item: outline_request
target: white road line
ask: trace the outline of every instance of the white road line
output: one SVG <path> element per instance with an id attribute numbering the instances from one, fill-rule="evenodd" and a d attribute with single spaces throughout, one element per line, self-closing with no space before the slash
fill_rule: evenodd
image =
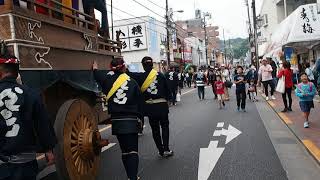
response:
<path id="1" fill-rule="evenodd" d="M 103 152 L 111 148 L 117 144 L 115 143 L 110 143 L 109 145 L 102 148 L 101 151 L 102 152 Z"/>
<path id="2" fill-rule="evenodd" d="M 192 89 L 182 93 L 181 95 L 184 95 L 196 90 L 198 89 L 196 88 L 194 88 Z M 210 88 L 210 86 L 206 86 L 205 89 Z"/>
<path id="3" fill-rule="evenodd" d="M 99 132 L 102 132 L 106 130 L 111 128 L 113 126 L 109 125 L 103 128 L 99 129 Z"/>
<path id="4" fill-rule="evenodd" d="M 185 92 L 180 95 L 184 95 L 189 93 L 197 89 L 192 89 L 190 90 Z"/>

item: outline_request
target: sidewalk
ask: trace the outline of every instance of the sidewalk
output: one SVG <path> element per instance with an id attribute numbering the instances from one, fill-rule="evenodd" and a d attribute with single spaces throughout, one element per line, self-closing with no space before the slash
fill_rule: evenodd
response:
<path id="1" fill-rule="evenodd" d="M 320 164 L 320 118 L 319 114 L 320 108 L 320 104 L 315 100 L 315 109 L 312 109 L 310 116 L 310 128 L 303 128 L 304 119 L 302 114 L 300 110 L 298 98 L 294 94 L 292 95 L 293 101 L 293 112 L 284 113 L 280 112 L 284 109 L 282 98 L 280 93 L 276 93 L 275 95 L 277 99 L 276 100 L 268 101 L 269 105 L 275 110 L 280 117 L 304 145 L 307 149 L 317 161 Z"/>

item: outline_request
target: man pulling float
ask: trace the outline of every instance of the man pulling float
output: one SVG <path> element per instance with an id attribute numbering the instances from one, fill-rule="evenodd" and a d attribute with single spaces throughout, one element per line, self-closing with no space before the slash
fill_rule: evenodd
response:
<path id="1" fill-rule="evenodd" d="M 171 98 L 170 94 L 170 90 L 167 83 L 165 76 L 161 73 L 153 69 L 153 61 L 151 57 L 144 57 L 142 60 L 142 64 L 145 71 L 144 73 L 129 73 L 130 76 L 137 81 L 141 88 L 143 94 L 144 102 L 143 110 L 144 116 L 147 116 L 151 127 L 154 141 L 158 149 L 160 157 L 168 157 L 173 155 L 173 151 L 170 150 L 169 145 L 169 116 L 168 118 L 169 108 L 168 103 Z"/>
<path id="2" fill-rule="evenodd" d="M 49 119 L 39 94 L 23 85 L 17 83 L 16 79 L 17 79 L 19 72 L 19 62 L 17 58 L 9 55 L 1 55 L 0 60 L 0 142 L 0 179 L 5 180 L 35 180 L 38 172 L 38 167 L 36 159 L 36 152 L 46 152 L 45 154 L 49 164 L 54 163 L 54 157 L 52 151 L 57 142 L 52 124 Z"/>
<path id="3" fill-rule="evenodd" d="M 139 160 L 138 151 L 138 132 L 140 128 L 140 119 L 143 119 L 142 112 L 142 107 L 143 103 L 142 98 L 142 94 L 138 85 L 135 80 L 131 79 L 126 73 L 126 69 L 123 58 L 114 58 L 111 63 L 111 71 L 106 75 L 98 71 L 98 67 L 97 63 L 93 63 L 94 76 L 97 82 L 102 88 L 102 92 L 106 94 L 106 100 L 108 104 L 108 110 L 111 115 L 112 125 L 112 132 L 117 138 L 119 142 L 122 153 L 122 159 L 127 175 L 130 180 L 135 180 L 140 179 L 137 177 Z"/>

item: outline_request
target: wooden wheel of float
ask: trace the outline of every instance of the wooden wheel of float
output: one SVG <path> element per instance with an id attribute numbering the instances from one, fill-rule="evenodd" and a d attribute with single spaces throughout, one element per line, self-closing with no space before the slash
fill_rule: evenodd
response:
<path id="1" fill-rule="evenodd" d="M 58 140 L 58 144 L 54 151 L 56 158 L 56 167 L 59 179 L 68 180 L 92 180 L 96 179 L 97 174 L 100 163 L 100 157 L 101 147 L 99 144 L 101 141 L 101 137 L 98 130 L 96 118 L 90 106 L 82 100 L 69 100 L 61 106 L 57 114 L 55 124 L 55 129 Z"/>

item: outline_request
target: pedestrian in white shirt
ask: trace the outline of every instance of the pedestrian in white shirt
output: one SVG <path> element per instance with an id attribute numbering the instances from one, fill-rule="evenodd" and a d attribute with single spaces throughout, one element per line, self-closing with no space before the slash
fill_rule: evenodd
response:
<path id="1" fill-rule="evenodd" d="M 222 64 L 221 67 L 221 72 L 222 80 L 225 84 L 226 81 L 230 81 L 230 74 L 228 69 L 227 69 L 225 64 Z M 229 94 L 228 89 L 225 85 L 225 88 L 224 93 L 225 91 L 224 97 L 225 99 L 223 100 L 228 101 L 229 101 Z"/>
<path id="2" fill-rule="evenodd" d="M 275 100 L 276 98 L 274 96 L 275 84 L 273 83 L 273 79 L 272 75 L 273 69 L 271 65 L 267 63 L 267 61 L 268 60 L 264 59 L 262 60 L 262 64 L 259 69 L 259 76 L 261 76 L 261 81 L 264 87 L 264 90 L 266 97 L 267 102 L 269 99 L 269 85 L 271 88 L 271 99 Z"/>
<path id="3" fill-rule="evenodd" d="M 315 79 L 312 68 L 310 67 L 310 63 L 306 63 L 306 67 L 305 72 L 307 74 L 309 81 L 310 81 L 315 84 L 315 82 L 316 84 Z"/>

